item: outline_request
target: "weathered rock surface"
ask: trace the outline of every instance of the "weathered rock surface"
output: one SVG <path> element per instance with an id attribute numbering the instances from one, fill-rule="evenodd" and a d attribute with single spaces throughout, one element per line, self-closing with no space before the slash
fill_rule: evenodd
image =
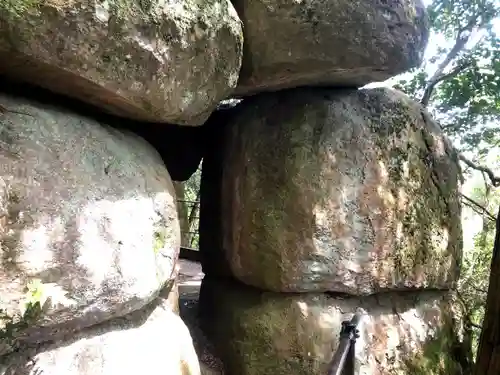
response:
<path id="1" fill-rule="evenodd" d="M 141 120 L 189 125 L 201 125 L 220 101 L 228 96 L 236 86 L 241 62 L 243 38 L 241 22 L 229 0 L 167 2 L 163 1 L 123 1 L 113 0 L 102 2 L 84 0 L 66 1 L 0 1 L 0 72 L 47 88 L 92 104 L 114 114 Z"/>
<path id="2" fill-rule="evenodd" d="M 233 274 L 244 283 L 273 291 L 330 291 L 354 294 L 368 294 L 384 290 L 423 288 L 451 288 L 458 277 L 462 251 L 462 236 L 458 190 L 459 168 L 456 155 L 438 127 L 421 107 L 400 92 L 388 89 L 358 90 L 342 92 L 316 88 L 291 90 L 277 94 L 262 95 L 244 101 L 230 121 L 222 183 L 223 249 Z"/>
<path id="3" fill-rule="evenodd" d="M 169 293 L 165 298 L 165 304 L 171 310 L 178 315 L 180 314 L 179 301 L 180 293 L 179 286 L 180 266 L 178 262 L 175 266 L 171 279 L 168 285 L 169 289 Z"/>
<path id="4" fill-rule="evenodd" d="M 157 296 L 160 289 L 177 275 L 174 268 L 179 253 L 180 235 L 173 185 L 159 155 L 145 141 L 130 133 L 122 132 L 90 119 L 53 107 L 6 95 L 0 93 L 0 106 L 6 110 L 0 113 L 0 258 L 0 309 L 11 318 L 23 313 L 21 307 L 28 302 L 42 304 L 42 310 L 23 337 L 29 341 L 44 341 L 59 333 L 92 325 L 117 316 L 121 316 L 143 307 Z M 0 329 L 0 336 L 4 345 L 10 334 L 4 324 Z"/>
<path id="5" fill-rule="evenodd" d="M 337 347 L 342 321 L 350 320 L 354 312 L 360 307 L 367 311 L 359 326 L 360 338 L 356 341 L 355 350 L 354 373 L 366 375 L 425 375 L 458 374 L 461 368 L 457 360 L 465 359 L 460 340 L 462 311 L 448 292 L 388 293 L 368 297 L 336 298 L 317 293 L 283 294 L 265 292 L 249 287 L 231 285 L 205 278 L 202 284 L 200 302 L 204 330 L 212 340 L 229 374 L 250 375 L 272 374 L 323 375 L 327 373 L 327 367 Z"/>
<path id="6" fill-rule="evenodd" d="M 27 350 L 21 355 L 17 354 L 5 359 L 0 366 L 0 375 L 34 375 L 38 374 L 65 375 L 112 375 L 130 373 L 146 373 L 150 375 L 200 375 L 200 368 L 189 331 L 179 316 L 170 310 L 168 302 L 160 300 L 145 308 L 120 319 L 114 320 L 76 334 L 69 339 L 46 346 L 36 351 Z"/>
<path id="7" fill-rule="evenodd" d="M 236 9 L 244 24 L 244 36 L 245 40 L 243 62 L 237 93 L 242 95 L 308 85 L 353 86 L 359 87 L 371 82 L 382 81 L 421 64 L 428 37 L 428 20 L 422 0 L 362 0 L 358 1 L 344 0 L 301 1 L 267 0 L 233 0 Z"/>

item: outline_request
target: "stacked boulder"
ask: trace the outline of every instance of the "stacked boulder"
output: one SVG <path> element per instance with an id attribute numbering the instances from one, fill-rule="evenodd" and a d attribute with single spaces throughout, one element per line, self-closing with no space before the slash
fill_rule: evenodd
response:
<path id="1" fill-rule="evenodd" d="M 195 170 L 201 157 L 187 152 L 190 147 L 195 148 L 196 132 L 220 101 L 234 91 L 240 70 L 243 46 L 241 22 L 229 0 L 191 1 L 13 1 L 0 1 L 0 244 L 0 375 L 66 374 L 83 375 L 137 373 L 180 375 L 200 375 L 200 366 L 189 330 L 179 316 L 177 280 L 180 233 L 173 180 L 185 179 L 192 164 Z"/>
<path id="2" fill-rule="evenodd" d="M 457 156 L 437 126 L 420 106 L 401 93 L 387 89 L 358 89 L 369 82 L 384 80 L 420 65 L 428 34 L 427 16 L 420 0 L 278 0 L 183 0 L 179 1 L 93 0 L 0 0 L 0 200 L 0 375 L 70 374 L 85 375 L 145 372 L 149 374 L 198 375 L 202 372 L 189 330 L 179 316 L 177 282 L 180 233 L 173 181 L 187 180 L 204 157 L 201 194 L 200 245 L 205 277 L 199 303 L 204 330 L 229 375 L 323 374 L 337 345 L 340 326 L 360 306 L 367 311 L 355 353 L 357 374 L 456 374 L 461 370 L 460 307 L 452 293 L 462 258 Z M 216 109 L 219 102 L 231 96 L 243 98 L 243 102 L 228 109 Z"/>
<path id="3" fill-rule="evenodd" d="M 1 312 L 0 341 L 0 374 L 66 373 L 71 374 L 109 374 L 128 369 L 142 369 L 145 362 L 152 373 L 163 373 L 166 367 L 171 374 L 198 374 L 199 366 L 189 333 L 177 314 L 175 285 L 180 236 L 174 189 L 169 175 L 158 153 L 141 138 L 63 109 L 17 97 L 0 94 L 0 107 L 9 109 L 1 117 L 1 198 L 0 306 Z M 165 332 L 175 335 L 176 341 L 163 340 Z"/>
<path id="4" fill-rule="evenodd" d="M 200 245 L 204 274 L 200 299 L 201 319 L 229 375 L 287 374 L 324 375 L 338 345 L 341 322 L 350 319 L 359 306 L 367 312 L 361 323 L 354 361 L 355 374 L 460 374 L 466 356 L 461 343 L 461 308 L 452 291 L 459 276 L 462 246 L 459 195 L 459 168 L 456 154 L 438 126 L 420 105 L 399 91 L 386 88 L 360 88 L 367 83 L 382 80 L 419 65 L 427 40 L 427 16 L 420 1 L 233 1 L 244 25 L 244 56 L 237 93 L 244 98 L 240 104 L 215 112 L 206 125 L 206 138 L 212 146 L 204 155 L 201 190 Z"/>

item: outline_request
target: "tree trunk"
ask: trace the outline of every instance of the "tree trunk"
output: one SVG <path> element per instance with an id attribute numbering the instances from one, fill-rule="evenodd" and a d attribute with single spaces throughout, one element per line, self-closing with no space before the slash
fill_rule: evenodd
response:
<path id="1" fill-rule="evenodd" d="M 496 375 L 500 374 L 500 276 L 500 209 L 499 209 L 496 222 L 496 230 L 493 251 L 489 284 L 485 313 L 479 344 L 476 363 L 474 371 L 474 375 Z"/>

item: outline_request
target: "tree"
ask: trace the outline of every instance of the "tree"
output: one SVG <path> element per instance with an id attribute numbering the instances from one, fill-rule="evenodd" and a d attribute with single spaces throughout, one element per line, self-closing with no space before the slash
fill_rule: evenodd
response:
<path id="1" fill-rule="evenodd" d="M 500 3 L 496 0 L 434 0 L 428 7 L 432 29 L 432 45 L 424 62 L 421 67 L 410 72 L 407 79 L 399 79 L 395 86 L 418 100 L 429 109 L 445 131 L 463 151 L 473 151 L 475 157 L 484 157 L 490 148 L 500 144 L 500 127 L 496 126 L 500 117 L 500 39 L 497 34 L 500 30 Z M 493 185 L 500 185 L 500 179 L 485 170 Z M 475 168 L 480 167 L 475 163 L 469 163 L 463 160 L 468 167 Z"/>
<path id="2" fill-rule="evenodd" d="M 497 173 L 498 158 L 493 164 L 488 164 L 494 154 L 500 155 L 500 0 L 432 0 L 428 6 L 431 25 L 431 41 L 424 62 L 421 67 L 395 79 L 395 86 L 422 103 L 439 123 L 445 133 L 451 138 L 459 152 L 459 158 L 464 168 L 464 178 L 470 179 L 474 172 L 483 177 L 483 181 L 472 192 L 472 196 L 462 195 L 462 203 L 480 215 L 482 222 L 481 229 L 476 236 L 473 248 L 464 258 L 458 292 L 467 309 L 467 325 L 474 342 L 480 341 L 475 374 L 487 375 L 500 374 L 500 301 L 497 291 L 500 286 L 499 221 L 497 217 L 495 247 L 493 243 L 495 216 L 491 213 L 493 205 L 498 206 L 500 194 L 494 189 L 500 185 L 500 177 Z M 484 315 L 484 327 L 479 339 Z"/>
<path id="3" fill-rule="evenodd" d="M 177 205 L 181 231 L 181 246 L 196 249 L 198 248 L 199 236 L 198 232 L 199 220 L 200 180 L 201 182 L 201 164 L 196 172 L 186 182 L 174 182 L 177 199 Z"/>
<path id="4" fill-rule="evenodd" d="M 468 337 L 472 345 L 472 350 L 475 354 L 478 345 L 484 314 L 492 254 L 491 250 L 493 246 L 495 223 L 495 216 L 491 213 L 500 203 L 500 194 L 492 189 L 491 185 L 485 182 L 488 179 L 479 174 L 477 181 L 472 181 L 471 197 L 465 197 L 464 204 L 464 222 L 469 223 L 474 220 L 474 215 L 478 220 L 480 229 L 473 238 L 472 244 L 465 247 L 460 280 L 458 286 L 458 294 L 466 310 L 466 316 L 465 326 Z"/>
<path id="5" fill-rule="evenodd" d="M 496 220 L 496 232 L 492 256 L 491 269 L 485 314 L 479 345 L 478 353 L 474 371 L 474 375 L 496 375 L 500 373 L 500 299 L 498 295 L 498 291 L 500 287 L 500 208 Z"/>

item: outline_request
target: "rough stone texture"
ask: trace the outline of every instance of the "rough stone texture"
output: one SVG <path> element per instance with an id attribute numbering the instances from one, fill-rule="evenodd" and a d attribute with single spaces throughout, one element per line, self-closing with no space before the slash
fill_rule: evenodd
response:
<path id="1" fill-rule="evenodd" d="M 236 86 L 241 62 L 243 38 L 241 22 L 229 0 L 211 0 L 205 1 L 185 0 L 181 2 L 112 0 L 106 1 L 72 0 L 21 0 L 0 2 L 0 72 L 88 102 L 114 114 L 147 121 L 167 122 L 185 125 L 201 125 L 220 101 L 228 96 Z"/>
<path id="2" fill-rule="evenodd" d="M 43 308 L 35 322 L 30 320 L 28 329 L 23 336 L 25 340 L 38 342 L 73 329 L 79 329 L 139 309 L 153 300 L 164 285 L 175 278 L 175 263 L 179 254 L 180 236 L 173 185 L 159 155 L 145 141 L 130 133 L 122 132 L 90 119 L 53 107 L 6 95 L 0 93 L 0 106 L 5 110 L 0 113 L 0 267 L 0 309 L 13 319 L 23 312 L 19 308 L 28 301 L 24 288 L 38 279 L 41 283 L 32 293 L 31 303 L 41 302 Z M 1 343 L 6 345 L 12 334 L 3 320 L 0 332 Z M 19 324 L 27 319 L 21 318 Z"/>
<path id="3" fill-rule="evenodd" d="M 244 101 L 230 121 L 222 183 L 223 250 L 234 275 L 244 283 L 273 291 L 330 291 L 354 294 L 368 294 L 385 290 L 420 288 L 452 288 L 458 277 L 462 251 L 462 236 L 458 190 L 459 168 L 456 155 L 438 127 L 421 107 L 401 92 L 388 89 L 337 91 L 316 88 L 291 90 L 277 94 L 265 94 Z"/>
<path id="4" fill-rule="evenodd" d="M 145 373 L 149 375 L 200 375 L 200 368 L 189 331 L 181 319 L 170 308 L 168 302 L 160 299 L 148 307 L 124 317 L 81 332 L 64 341 L 49 345 L 36 351 L 28 350 L 5 359 L 0 366 L 0 375 L 36 375 L 40 374 L 61 375 L 99 375 L 136 374 Z"/>
<path id="5" fill-rule="evenodd" d="M 244 46 L 243 63 L 237 93 L 243 95 L 286 88 L 311 85 L 346 86 L 362 86 L 373 81 L 382 81 L 409 69 L 420 65 L 427 42 L 429 24 L 422 0 L 324 0 L 316 1 L 268 0 L 232 0 L 244 25 Z"/>
<path id="6" fill-rule="evenodd" d="M 169 292 L 165 300 L 165 305 L 169 307 L 172 311 L 178 315 L 180 314 L 179 301 L 180 293 L 179 288 L 180 266 L 179 261 L 175 266 L 169 286 L 170 287 Z"/>
<path id="7" fill-rule="evenodd" d="M 367 313 L 359 324 L 360 336 L 355 345 L 354 373 L 365 375 L 445 375 L 461 373 L 459 360 L 465 358 L 460 336 L 463 332 L 461 307 L 448 292 L 388 293 L 366 297 L 336 298 L 314 293 L 286 294 L 263 292 L 253 288 L 235 284 L 229 284 L 205 278 L 201 286 L 200 305 L 203 321 L 203 329 L 212 340 L 228 374 L 251 375 L 271 374 L 280 375 L 323 375 L 327 373 L 327 367 L 337 347 L 342 321 L 350 320 L 357 308 L 362 307 Z"/>

